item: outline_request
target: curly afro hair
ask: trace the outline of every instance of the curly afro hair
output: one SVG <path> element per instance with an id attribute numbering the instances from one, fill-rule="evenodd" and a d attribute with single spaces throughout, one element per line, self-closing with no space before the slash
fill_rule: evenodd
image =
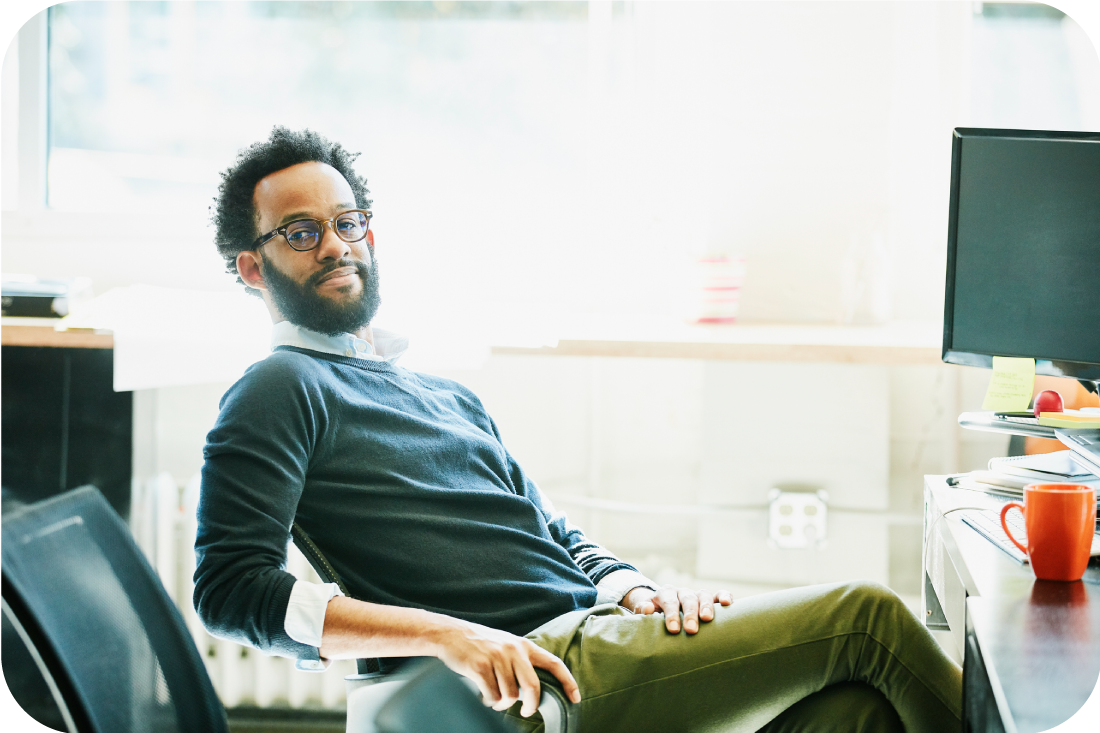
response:
<path id="1" fill-rule="evenodd" d="M 339 143 L 333 143 L 318 133 L 308 130 L 296 132 L 280 126 L 275 126 L 268 140 L 253 144 L 239 153 L 234 165 L 221 174 L 222 180 L 212 207 L 212 221 L 216 228 L 215 245 L 225 260 L 227 272 L 237 276 L 237 282 L 244 285 L 237 270 L 236 259 L 240 252 L 250 250 L 259 234 L 257 230 L 257 216 L 253 204 L 254 190 L 259 181 L 270 174 L 304 162 L 320 162 L 332 166 L 345 178 L 354 193 L 356 204 L 359 208 L 368 209 L 372 205 L 366 179 L 355 174 L 352 165 L 359 154 L 346 151 Z M 258 296 L 259 292 L 245 286 L 249 292 Z"/>

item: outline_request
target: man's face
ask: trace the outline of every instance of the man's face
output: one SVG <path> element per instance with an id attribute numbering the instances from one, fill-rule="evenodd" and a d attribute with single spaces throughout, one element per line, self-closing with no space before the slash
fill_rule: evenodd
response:
<path id="1" fill-rule="evenodd" d="M 373 258 L 373 231 L 363 241 L 345 243 L 326 225 L 320 245 L 307 253 L 293 250 L 280 235 L 260 247 L 264 286 L 281 315 L 293 323 L 323 333 L 356 332 L 371 321 L 379 305 L 377 268 Z M 269 175 L 256 184 L 253 201 L 258 221 L 256 234 L 264 234 L 297 219 L 306 218 L 326 220 L 341 212 L 357 207 L 351 187 L 338 171 L 322 163 L 311 162 L 296 165 Z"/>

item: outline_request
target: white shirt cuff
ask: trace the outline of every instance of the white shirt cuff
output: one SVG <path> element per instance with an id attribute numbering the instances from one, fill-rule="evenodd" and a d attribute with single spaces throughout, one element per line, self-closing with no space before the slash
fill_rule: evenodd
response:
<path id="1" fill-rule="evenodd" d="M 595 604 L 618 603 L 632 589 L 638 587 L 646 587 L 656 591 L 660 586 L 637 571 L 623 568 L 613 571 L 602 578 L 596 586 L 598 594 Z"/>
<path id="2" fill-rule="evenodd" d="M 329 601 L 335 596 L 343 594 L 335 583 L 320 584 L 297 580 L 292 589 L 284 622 L 285 633 L 292 639 L 300 643 L 319 648 L 322 643 L 322 635 L 326 610 Z"/>

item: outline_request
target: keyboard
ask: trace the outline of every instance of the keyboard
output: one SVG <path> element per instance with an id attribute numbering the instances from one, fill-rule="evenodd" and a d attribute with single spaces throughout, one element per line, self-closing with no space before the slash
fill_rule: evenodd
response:
<path id="1" fill-rule="evenodd" d="M 1009 540 L 1001 526 L 999 513 L 989 510 L 968 510 L 960 512 L 962 521 L 974 529 L 980 534 L 1018 561 L 1022 563 L 1028 563 L 1027 555 Z M 1006 521 L 1018 541 L 1027 546 L 1026 531 L 1023 519 L 1019 512 L 1014 510 L 1006 516 Z"/>
<path id="2" fill-rule="evenodd" d="M 985 510 L 967 510 L 959 512 L 963 521 L 980 534 L 1019 562 L 1028 563 L 1027 555 L 1018 548 L 1006 535 L 1001 526 L 999 511 Z M 1006 517 L 1006 522 L 1017 540 L 1023 545 L 1027 546 L 1026 530 L 1022 514 L 1016 510 L 1011 510 Z M 1100 534 L 1094 534 L 1091 551 L 1092 556 L 1100 555 Z"/>

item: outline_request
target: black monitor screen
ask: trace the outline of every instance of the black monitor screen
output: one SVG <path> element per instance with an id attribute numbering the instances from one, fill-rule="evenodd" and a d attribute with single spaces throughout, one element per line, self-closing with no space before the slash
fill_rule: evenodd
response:
<path id="1" fill-rule="evenodd" d="M 1038 373 L 1100 379 L 1100 134 L 994 130 L 959 129 L 955 131 L 945 318 L 944 361 L 988 367 L 993 355 L 1036 358 Z"/>

